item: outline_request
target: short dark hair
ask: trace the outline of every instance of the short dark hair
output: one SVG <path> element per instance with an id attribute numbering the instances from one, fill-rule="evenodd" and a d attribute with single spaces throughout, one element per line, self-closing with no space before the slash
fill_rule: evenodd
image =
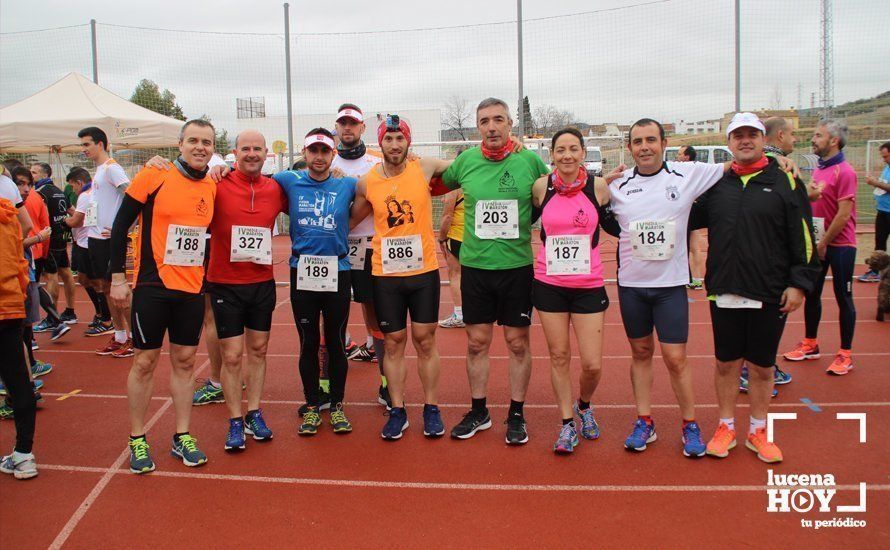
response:
<path id="1" fill-rule="evenodd" d="M 108 141 L 107 134 L 101 129 L 97 127 L 88 127 L 79 131 L 77 135 L 78 138 L 90 137 L 95 144 L 103 143 L 103 149 L 108 150 Z"/>
<path id="2" fill-rule="evenodd" d="M 23 163 L 17 159 L 13 158 L 8 158 L 2 162 L 4 166 L 11 174 L 17 168 L 23 167 Z"/>
<path id="3" fill-rule="evenodd" d="M 883 143 L 879 146 L 879 150 L 885 150 L 890 151 L 890 141 L 888 141 Z"/>
<path id="4" fill-rule="evenodd" d="M 180 131 L 179 136 L 179 141 L 182 141 L 184 138 L 185 131 L 188 127 L 192 125 L 205 128 L 210 128 L 214 134 L 214 142 L 215 140 L 216 132 L 215 128 L 212 123 L 204 119 L 191 119 L 184 123 Z"/>
<path id="5" fill-rule="evenodd" d="M 30 186 L 34 186 L 34 180 L 30 170 L 29 170 L 23 166 L 19 166 L 11 170 L 11 176 L 14 182 L 18 176 L 22 176 L 26 178 Z"/>
<path id="6" fill-rule="evenodd" d="M 559 130 L 553 135 L 551 142 L 551 153 L 555 149 L 555 145 L 559 137 L 568 134 L 577 137 L 581 144 L 582 148 L 584 147 L 584 139 L 582 134 L 578 128 L 570 126 Z"/>
<path id="7" fill-rule="evenodd" d="M 318 127 L 311 130 L 307 133 L 305 137 L 312 135 L 321 134 L 327 136 L 333 140 L 333 135 L 330 130 L 322 127 Z"/>
<path id="8" fill-rule="evenodd" d="M 302 158 L 299 158 L 299 159 L 295 161 L 291 169 L 292 170 L 299 170 L 307 168 L 308 165 L 306 160 Z"/>
<path id="9" fill-rule="evenodd" d="M 35 165 L 39 166 L 42 171 L 46 174 L 46 177 L 52 177 L 52 168 L 50 164 L 43 162 L 36 162 L 31 166 Z"/>
<path id="10" fill-rule="evenodd" d="M 632 136 L 633 129 L 637 127 L 648 126 L 653 124 L 657 126 L 659 131 L 660 138 L 663 140 L 665 139 L 665 132 L 663 127 L 661 123 L 653 119 L 647 118 L 642 118 L 633 123 L 630 128 L 628 132 L 628 139 L 630 140 Z"/>
<path id="11" fill-rule="evenodd" d="M 75 180 L 85 183 L 91 182 L 91 176 L 89 172 L 85 169 L 81 167 L 73 167 L 66 177 L 66 181 L 71 182 Z"/>
<path id="12" fill-rule="evenodd" d="M 691 161 L 695 161 L 697 158 L 697 153 L 695 149 L 690 145 L 682 146 L 681 145 L 680 149 L 689 159 Z"/>

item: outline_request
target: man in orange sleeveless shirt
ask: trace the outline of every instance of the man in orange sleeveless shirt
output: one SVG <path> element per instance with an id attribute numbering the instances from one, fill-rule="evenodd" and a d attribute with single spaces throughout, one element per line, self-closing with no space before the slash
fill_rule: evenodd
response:
<path id="1" fill-rule="evenodd" d="M 437 438 L 445 433 L 437 403 L 437 391 L 439 372 L 439 359 L 435 338 L 438 316 L 440 286 L 435 236 L 433 232 L 431 195 L 448 192 L 440 185 L 431 187 L 431 179 L 442 174 L 451 163 L 434 159 L 407 160 L 412 134 L 408 123 L 391 114 L 378 127 L 378 138 L 383 154 L 383 163 L 377 165 L 359 180 L 352 215 L 352 225 L 362 220 L 372 211 L 375 231 L 372 243 L 373 302 L 380 328 L 385 336 L 385 357 L 384 366 L 392 402 L 390 417 L 381 434 L 384 439 L 399 439 L 408 425 L 404 402 L 406 371 L 404 354 L 407 337 L 407 317 L 410 311 L 412 324 L 411 337 L 418 354 L 418 368 L 425 393 L 424 418 L 424 435 Z"/>

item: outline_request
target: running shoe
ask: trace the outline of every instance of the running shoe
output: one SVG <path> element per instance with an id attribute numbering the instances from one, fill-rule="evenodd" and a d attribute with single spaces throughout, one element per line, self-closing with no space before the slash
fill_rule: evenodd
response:
<path id="1" fill-rule="evenodd" d="M 11 406 L 7 403 L 5 399 L 0 404 L 0 420 L 7 420 L 14 419 L 14 412 Z"/>
<path id="2" fill-rule="evenodd" d="M 38 476 L 36 461 L 34 455 L 30 453 L 17 460 L 14 457 L 14 453 L 0 458 L 0 472 L 13 475 L 15 479 L 23 480 L 32 478 Z"/>
<path id="3" fill-rule="evenodd" d="M 332 409 L 330 415 L 330 420 L 334 433 L 339 434 L 344 434 L 352 432 L 352 426 L 345 414 L 342 403 L 337 403 Z"/>
<path id="4" fill-rule="evenodd" d="M 273 434 L 266 424 L 262 414 L 262 409 L 250 412 L 244 417 L 244 430 L 247 435 L 252 435 L 254 440 L 259 441 L 267 441 L 273 439 Z"/>
<path id="5" fill-rule="evenodd" d="M 31 369 L 32 378 L 36 378 L 47 374 L 53 370 L 53 366 L 50 364 L 39 360 L 35 360 L 34 364 L 32 364 Z"/>
<path id="6" fill-rule="evenodd" d="M 740 393 L 748 393 L 749 379 L 748 380 L 749 374 L 747 365 L 743 365 L 741 371 L 739 389 Z M 774 373 L 774 384 L 788 384 L 791 380 L 791 375 L 779 370 L 778 367 L 774 366 L 776 370 Z M 773 388 L 771 396 L 773 398 L 777 397 L 779 391 L 775 388 Z M 782 382 L 776 381 L 781 377 L 786 381 Z"/>
<path id="7" fill-rule="evenodd" d="M 397 440 L 401 438 L 403 433 L 409 426 L 406 410 L 403 406 L 402 408 L 394 408 L 389 411 L 389 418 L 383 428 L 381 433 L 381 437 L 386 440 Z"/>
<path id="8" fill-rule="evenodd" d="M 366 344 L 362 344 L 361 346 L 356 346 L 354 350 L 346 357 L 350 360 L 362 362 L 372 362 L 375 358 L 375 354 L 373 348 L 368 348 Z"/>
<path id="9" fill-rule="evenodd" d="M 97 313 L 88 325 L 88 328 L 93 328 L 97 326 L 102 322 L 100 317 Z"/>
<path id="10" fill-rule="evenodd" d="M 143 474 L 151 472 L 155 470 L 155 465 L 152 460 L 149 453 L 150 447 L 145 438 L 141 437 L 136 439 L 130 439 L 129 443 L 130 457 L 130 462 L 129 467 L 131 472 L 137 474 Z"/>
<path id="11" fill-rule="evenodd" d="M 774 369 L 774 385 L 784 385 L 789 383 L 792 381 L 792 377 L 790 374 L 783 371 L 776 365 L 773 365 Z"/>
<path id="12" fill-rule="evenodd" d="M 574 410 L 581 420 L 581 436 L 589 440 L 594 440 L 600 437 L 600 431 L 598 425 L 595 420 L 592 407 L 582 410 L 580 410 L 576 402 Z"/>
<path id="13" fill-rule="evenodd" d="M 171 455 L 182 459 L 183 463 L 187 466 L 194 467 L 202 465 L 207 462 L 207 456 L 197 448 L 196 439 L 188 434 L 184 434 L 177 437 L 174 436 L 173 442 L 171 450 Z"/>
<path id="14" fill-rule="evenodd" d="M 706 450 L 706 446 L 701 437 L 701 430 L 699 426 L 696 422 L 687 422 L 683 427 L 682 441 L 684 445 L 683 453 L 685 457 L 695 458 L 704 456 Z"/>
<path id="15" fill-rule="evenodd" d="M 510 414 L 505 422 L 507 427 L 505 440 L 508 445 L 521 445 L 526 443 L 529 439 L 524 418 L 521 414 Z"/>
<path id="16" fill-rule="evenodd" d="M 351 341 L 345 346 L 344 350 L 348 360 L 350 355 L 356 351 L 359 345 L 352 341 Z"/>
<path id="17" fill-rule="evenodd" d="M 839 351 L 835 358 L 826 371 L 828 374 L 840 376 L 848 374 L 854 367 L 852 363 L 851 355 L 849 352 Z"/>
<path id="18" fill-rule="evenodd" d="M 319 400 L 318 411 L 327 410 L 331 408 L 331 404 L 330 393 L 325 391 L 320 388 L 319 391 Z M 299 408 L 298 411 L 298 416 L 304 416 L 309 407 L 308 402 Z"/>
<path id="19" fill-rule="evenodd" d="M 378 404 L 383 405 L 389 411 L 392 407 L 392 403 L 390 394 L 387 386 L 381 385 L 378 390 L 378 394 L 377 399 Z"/>
<path id="20" fill-rule="evenodd" d="M 123 347 L 127 343 L 118 343 L 112 334 L 110 339 L 107 344 L 103 347 L 95 350 L 95 354 L 103 356 L 108 356 Z"/>
<path id="21" fill-rule="evenodd" d="M 695 290 L 702 290 L 703 288 L 703 281 L 700 279 L 693 279 L 691 282 L 686 285 L 688 289 Z"/>
<path id="22" fill-rule="evenodd" d="M 298 429 L 298 434 L 302 436 L 307 436 L 316 434 L 320 425 L 322 423 L 318 407 L 308 407 L 306 411 L 303 415 L 302 422 Z"/>
<path id="23" fill-rule="evenodd" d="M 880 275 L 877 271 L 870 270 L 865 273 L 857 278 L 858 281 L 868 283 L 875 283 L 880 282 Z"/>
<path id="24" fill-rule="evenodd" d="M 765 428 L 758 428 L 754 434 L 748 434 L 746 445 L 747 448 L 757 453 L 757 457 L 763 462 L 772 463 L 782 462 L 783 458 L 782 454 L 779 448 L 773 443 L 768 442 Z"/>
<path id="25" fill-rule="evenodd" d="M 451 437 L 458 439 L 468 439 L 474 436 L 477 432 L 491 428 L 492 424 L 488 410 L 479 411 L 472 409 L 466 413 L 461 421 L 451 430 Z"/>
<path id="26" fill-rule="evenodd" d="M 123 345 L 116 350 L 111 353 L 111 356 L 116 359 L 120 358 L 124 358 L 131 357 L 135 355 L 132 339 L 128 339 Z"/>
<path id="27" fill-rule="evenodd" d="M 435 405 L 429 405 L 425 404 L 423 411 L 423 430 L 424 436 L 431 438 L 437 438 L 443 436 L 445 432 L 445 428 L 441 416 L 439 408 Z"/>
<path id="28" fill-rule="evenodd" d="M 111 321 L 105 322 L 100 321 L 94 325 L 92 325 L 83 333 L 87 337 L 96 337 L 114 333 L 115 328 Z"/>
<path id="29" fill-rule="evenodd" d="M 68 324 L 60 323 L 51 330 L 51 334 L 50 341 L 56 341 L 69 332 L 70 332 L 71 328 Z"/>
<path id="30" fill-rule="evenodd" d="M 44 384 L 43 380 L 33 380 L 31 383 L 35 396 L 39 390 L 43 388 Z M 0 383 L 0 395 L 7 395 L 7 391 L 5 387 L 1 381 Z"/>
<path id="31" fill-rule="evenodd" d="M 41 333 L 50 331 L 57 326 L 48 318 L 44 318 L 42 321 L 33 327 L 33 333 Z"/>
<path id="32" fill-rule="evenodd" d="M 818 345 L 814 339 L 811 343 L 806 340 L 798 343 L 794 349 L 784 354 L 783 356 L 786 360 L 793 361 L 799 361 L 817 359 L 821 357 Z"/>
<path id="33" fill-rule="evenodd" d="M 204 381 L 195 391 L 193 397 L 193 406 L 199 406 L 216 403 L 221 403 L 225 402 L 225 399 L 221 385 L 218 387 L 213 384 L 209 378 L 205 379 L 199 379 Z"/>
<path id="34" fill-rule="evenodd" d="M 73 309 L 65 309 L 60 315 L 61 322 L 65 324 L 72 325 L 79 323 L 76 314 Z"/>
<path id="35" fill-rule="evenodd" d="M 728 456 L 730 450 L 736 446 L 736 432 L 724 423 L 720 423 L 714 435 L 708 443 L 706 449 L 707 455 L 719 458 L 724 458 Z"/>
<path id="36" fill-rule="evenodd" d="M 453 328 L 465 328 L 465 323 L 462 317 L 458 317 L 456 314 L 452 313 L 452 315 L 445 319 L 439 321 L 439 326 L 446 329 Z"/>
<path id="37" fill-rule="evenodd" d="M 228 452 L 236 452 L 245 449 L 245 425 L 243 420 L 239 418 L 231 418 L 229 421 L 229 427 L 224 447 L 224 450 Z"/>
<path id="38" fill-rule="evenodd" d="M 37 340 L 32 338 L 31 343 L 31 349 L 32 351 L 36 351 L 40 349 L 40 347 L 37 341 L 35 341 Z"/>
<path id="39" fill-rule="evenodd" d="M 554 445 L 554 452 L 558 454 L 570 454 L 579 443 L 579 439 L 574 420 L 562 426 L 556 442 Z"/>
<path id="40" fill-rule="evenodd" d="M 657 436 L 654 425 L 654 422 L 648 423 L 638 417 L 634 424 L 634 428 L 631 435 L 625 440 L 625 448 L 628 450 L 643 451 L 647 448 L 647 444 L 657 440 Z"/>

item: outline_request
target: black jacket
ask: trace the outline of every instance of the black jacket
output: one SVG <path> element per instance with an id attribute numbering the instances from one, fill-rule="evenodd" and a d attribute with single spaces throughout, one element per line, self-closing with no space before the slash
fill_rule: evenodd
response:
<path id="1" fill-rule="evenodd" d="M 47 179 L 38 182 L 37 190 L 43 198 L 47 208 L 51 227 L 50 248 L 54 250 L 65 249 L 66 243 L 71 241 L 71 234 L 69 226 L 64 222 L 68 215 L 68 209 L 70 205 L 64 192 L 54 185 L 51 180 Z"/>
<path id="2" fill-rule="evenodd" d="M 809 293 L 821 268 L 814 245 L 811 210 L 805 186 L 800 180 L 781 170 L 774 159 L 770 157 L 768 166 L 760 173 L 750 178 L 745 186 L 739 176 L 730 171 L 712 188 L 699 199 L 691 218 L 693 228 L 708 227 L 708 248 L 705 283 L 709 295 L 734 294 L 772 304 L 780 303 L 784 289 L 793 286 Z"/>

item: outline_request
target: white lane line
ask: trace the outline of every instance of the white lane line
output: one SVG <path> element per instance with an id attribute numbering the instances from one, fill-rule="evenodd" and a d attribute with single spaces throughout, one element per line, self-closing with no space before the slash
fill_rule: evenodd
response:
<path id="1" fill-rule="evenodd" d="M 309 485 L 372 488 L 438 490 L 477 491 L 554 492 L 736 492 L 759 492 L 767 490 L 767 485 L 576 485 L 554 484 L 507 484 L 459 483 L 389 481 L 305 478 L 215 474 L 187 471 L 156 471 L 146 476 L 194 479 L 213 481 L 227 481 L 295 485 Z M 108 470 L 88 467 L 44 464 L 41 468 L 49 470 L 88 472 L 106 471 L 108 477 L 118 474 L 133 475 L 127 470 L 116 469 Z M 890 484 L 868 484 L 867 491 L 890 491 Z M 842 491 L 859 491 L 859 485 L 838 485 L 833 488 Z"/>

